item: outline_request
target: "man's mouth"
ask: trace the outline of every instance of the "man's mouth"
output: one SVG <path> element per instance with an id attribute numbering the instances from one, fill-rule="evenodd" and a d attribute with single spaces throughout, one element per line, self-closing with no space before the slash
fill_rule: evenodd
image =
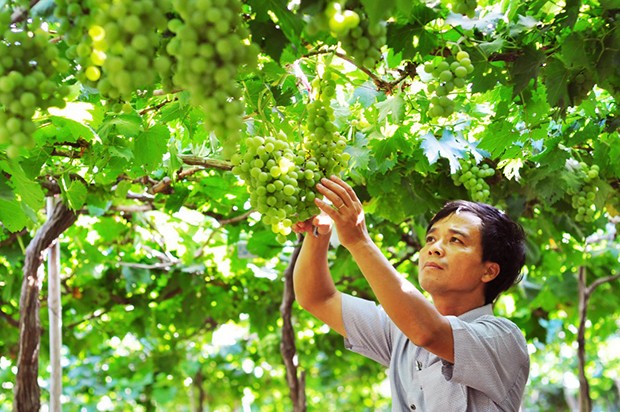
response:
<path id="1" fill-rule="evenodd" d="M 429 263 L 425 263 L 424 268 L 431 268 L 438 269 L 442 269 L 444 268 L 440 265 L 436 263 L 432 262 L 427 262 Z"/>

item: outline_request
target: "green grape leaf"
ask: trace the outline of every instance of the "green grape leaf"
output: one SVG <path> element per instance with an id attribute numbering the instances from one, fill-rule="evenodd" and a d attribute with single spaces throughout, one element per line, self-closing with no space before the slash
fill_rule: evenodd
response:
<path id="1" fill-rule="evenodd" d="M 376 163 L 376 170 L 383 173 L 393 168 L 396 163 L 396 157 L 392 155 L 395 151 L 391 139 L 375 139 L 371 140 L 370 146 L 373 151 L 373 158 Z"/>
<path id="2" fill-rule="evenodd" d="M 503 38 L 498 37 L 493 40 L 494 41 L 488 42 L 481 42 L 478 46 L 485 56 L 486 57 L 488 57 L 494 53 L 495 53 L 500 50 L 504 46 L 505 42 Z"/>
<path id="3" fill-rule="evenodd" d="M 396 2 L 395 0 L 360 0 L 367 14 L 370 21 L 374 22 L 385 19 L 388 14 L 393 10 Z"/>
<path id="4" fill-rule="evenodd" d="M 394 53 L 402 53 L 403 59 L 412 59 L 415 55 L 416 51 L 413 46 L 413 42 L 411 40 L 415 34 L 419 29 L 410 25 L 402 26 L 390 25 L 388 28 L 386 41 L 394 51 Z"/>
<path id="5" fill-rule="evenodd" d="M 108 211 L 112 203 L 105 194 L 99 191 L 87 193 L 85 202 L 87 206 L 88 211 L 91 216 L 101 216 L 107 211 Z"/>
<path id="6" fill-rule="evenodd" d="M 463 158 L 466 152 L 466 146 L 463 141 L 447 130 L 444 130 L 443 136 L 439 140 L 430 132 L 422 136 L 422 141 L 421 146 L 430 164 L 434 164 L 440 157 L 445 158 L 449 161 L 451 173 L 452 174 L 456 173 L 460 168 L 459 159 Z"/>
<path id="7" fill-rule="evenodd" d="M 18 195 L 21 199 L 30 209 L 37 210 L 41 208 L 44 202 L 44 194 L 39 184 L 33 180 L 27 177 L 25 172 L 20 163 L 14 162 L 9 162 L 9 172 L 11 175 L 11 181 L 16 195 Z"/>
<path id="8" fill-rule="evenodd" d="M 268 0 L 267 3 L 271 5 L 270 8 L 278 20 L 278 22 L 289 41 L 297 46 L 301 46 L 301 34 L 305 25 L 300 16 L 292 13 L 288 9 L 289 2 L 284 0 Z"/>
<path id="9" fill-rule="evenodd" d="M 136 268 L 127 266 L 123 266 L 121 270 L 122 275 L 125 281 L 125 288 L 126 292 L 130 293 L 139 288 L 152 283 L 151 272 L 149 269 L 141 268 Z"/>
<path id="10" fill-rule="evenodd" d="M 0 198 L 0 222 L 9 232 L 16 232 L 24 228 L 28 222 L 28 218 L 16 200 L 8 200 L 4 198 Z"/>
<path id="11" fill-rule="evenodd" d="M 594 60 L 588 56 L 586 42 L 582 33 L 574 32 L 569 34 L 563 43 L 561 48 L 562 52 L 559 57 L 565 64 L 568 68 L 584 68 L 593 69 L 592 64 Z"/>
<path id="12" fill-rule="evenodd" d="M 405 103 L 401 96 L 397 95 L 398 96 L 390 96 L 385 100 L 376 104 L 376 106 L 379 110 L 379 121 L 383 121 L 390 116 L 393 124 L 398 124 L 400 123 L 405 112 Z"/>
<path id="13" fill-rule="evenodd" d="M 249 25 L 253 35 L 253 41 L 257 44 L 271 57 L 276 61 L 280 61 L 284 48 L 288 45 L 290 41 L 280 29 L 271 21 L 251 21 Z"/>
<path id="14" fill-rule="evenodd" d="M 569 76 L 569 72 L 561 61 L 552 57 L 546 64 L 545 69 L 545 83 L 547 90 L 547 100 L 552 107 L 557 107 L 564 108 L 570 103 L 567 87 L 567 83 Z"/>
<path id="15" fill-rule="evenodd" d="M 514 82 L 513 96 L 520 94 L 529 84 L 530 80 L 535 79 L 538 75 L 539 70 L 545 58 L 545 54 L 541 51 L 529 46 L 523 50 L 523 54 L 516 59 L 512 67 L 511 72 Z"/>
<path id="16" fill-rule="evenodd" d="M 395 53 L 401 52 L 403 59 L 413 59 L 417 53 L 425 54 L 434 48 L 436 41 L 433 36 L 431 36 L 422 28 L 408 24 L 409 25 L 390 25 L 388 26 L 386 43 L 393 49 Z M 424 50 L 414 47 L 413 39 L 417 37 L 417 42 L 420 48 L 424 48 Z"/>
<path id="17" fill-rule="evenodd" d="M 66 197 L 69 208 L 73 210 L 78 210 L 85 204 L 88 193 L 87 189 L 83 182 L 79 180 L 70 180 L 67 178 L 63 178 L 64 194 Z"/>
<path id="18" fill-rule="evenodd" d="M 519 138 L 519 134 L 512 130 L 512 125 L 507 122 L 494 122 L 489 125 L 487 130 L 483 134 L 477 147 L 484 150 L 488 151 L 492 157 L 498 157 Z"/>
<path id="19" fill-rule="evenodd" d="M 354 91 L 353 96 L 350 103 L 360 102 L 362 106 L 366 108 L 372 105 L 380 99 L 382 95 L 381 93 L 377 91 L 372 82 L 368 81 L 359 87 Z"/>
<path id="20" fill-rule="evenodd" d="M 109 217 L 102 217 L 99 221 L 93 225 L 93 229 L 106 241 L 114 241 L 114 239 L 120 239 L 124 234 L 127 230 L 127 226 L 122 222 L 120 222 L 113 218 Z"/>
<path id="21" fill-rule="evenodd" d="M 116 188 L 114 193 L 116 197 L 121 198 L 121 199 L 126 198 L 128 192 L 131 187 L 132 183 L 131 182 L 127 180 L 122 180 L 124 181 L 119 182 Z"/>
<path id="22" fill-rule="evenodd" d="M 248 251 L 253 254 L 265 258 L 270 258 L 275 256 L 281 251 L 281 246 L 275 239 L 275 235 L 270 230 L 262 229 L 264 230 L 259 230 L 252 233 L 248 240 L 247 247 Z"/>
<path id="23" fill-rule="evenodd" d="M 2 173 L 0 173 L 0 199 L 11 200 L 15 199 L 14 193 L 12 189 L 9 184 L 9 182 L 6 176 Z"/>
<path id="24" fill-rule="evenodd" d="M 158 119 L 163 123 L 167 123 L 180 118 L 184 115 L 185 111 L 180 102 L 178 101 L 174 101 L 163 106 L 158 113 Z"/>
<path id="25" fill-rule="evenodd" d="M 182 187 L 176 187 L 173 193 L 168 196 L 167 197 L 165 205 L 165 209 L 169 212 L 175 212 L 179 211 L 181 207 L 185 204 L 185 202 L 189 195 L 189 191 L 187 188 L 180 186 Z"/>
<path id="26" fill-rule="evenodd" d="M 351 159 L 349 165 L 350 169 L 365 170 L 368 168 L 370 158 L 370 153 L 367 147 L 367 140 L 366 136 L 362 133 L 358 132 L 355 137 L 354 143 L 347 146 L 348 147 L 344 150 L 351 155 Z"/>
<path id="27" fill-rule="evenodd" d="M 61 135 L 58 137 L 62 136 L 65 141 L 72 142 L 76 142 L 80 138 L 85 139 L 83 140 L 91 141 L 95 139 L 96 135 L 92 129 L 77 121 L 69 118 L 65 118 L 53 116 L 51 120 L 54 124 L 60 128 Z"/>
<path id="28" fill-rule="evenodd" d="M 498 21 L 503 19 L 504 15 L 498 12 L 493 12 L 486 14 L 480 18 L 472 19 L 457 13 L 449 13 L 446 19 L 446 24 L 453 26 L 459 26 L 466 30 L 471 30 L 475 28 L 484 31 L 488 27 L 497 25 Z"/>
<path id="29" fill-rule="evenodd" d="M 125 114 L 119 115 L 103 123 L 101 127 L 98 131 L 99 135 L 103 138 L 106 138 L 115 131 L 122 136 L 129 137 L 134 137 L 140 134 L 142 130 L 142 118 L 136 113 L 131 114 Z"/>
<path id="30" fill-rule="evenodd" d="M 299 47 L 301 43 L 301 34 L 303 30 L 304 24 L 299 16 L 290 12 L 287 7 L 288 2 L 283 0 L 249 0 L 248 3 L 256 13 L 256 21 L 264 23 L 271 20 L 269 12 L 273 13 L 277 20 L 272 26 L 276 29 L 276 23 L 288 41 Z M 266 36 L 265 39 L 271 42 L 271 36 Z M 254 28 L 252 32 L 254 35 Z M 272 31 L 271 35 L 275 32 Z"/>
<path id="31" fill-rule="evenodd" d="M 569 28 L 573 27 L 577 19 L 579 14 L 579 10 L 582 5 L 582 0 L 565 0 L 565 6 L 562 12 L 556 17 L 556 21 L 561 22 L 565 27 Z"/>
<path id="32" fill-rule="evenodd" d="M 146 173 L 150 173 L 161 164 L 163 155 L 167 152 L 167 143 L 170 137 L 169 129 L 164 125 L 160 124 L 150 128 L 141 133 L 135 140 L 134 145 L 134 160 L 143 168 Z"/>

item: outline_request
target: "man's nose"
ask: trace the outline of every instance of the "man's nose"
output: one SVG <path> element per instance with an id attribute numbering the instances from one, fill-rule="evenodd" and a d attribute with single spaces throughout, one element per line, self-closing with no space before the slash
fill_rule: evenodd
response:
<path id="1" fill-rule="evenodd" d="M 429 250 L 429 255 L 431 255 L 435 254 L 440 256 L 443 255 L 443 248 L 440 240 L 437 240 L 430 245 Z"/>

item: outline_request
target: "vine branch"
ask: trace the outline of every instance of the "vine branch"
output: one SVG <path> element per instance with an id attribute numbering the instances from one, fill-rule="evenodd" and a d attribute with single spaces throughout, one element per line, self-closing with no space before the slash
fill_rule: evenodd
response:
<path id="1" fill-rule="evenodd" d="M 19 327 L 19 321 L 11 316 L 0 309 L 0 317 L 5 319 L 9 324 L 10 325 L 17 328 Z"/>
<path id="2" fill-rule="evenodd" d="M 26 20 L 28 16 L 30 11 L 40 0 L 31 0 L 28 6 L 29 7 L 20 7 L 16 8 L 11 16 L 11 23 L 14 24 L 22 22 Z"/>
<path id="3" fill-rule="evenodd" d="M 620 274 L 618 274 L 597 279 L 588 286 L 586 280 L 586 269 L 583 265 L 579 267 L 578 275 L 579 297 L 579 324 L 577 338 L 578 350 L 577 348 L 580 387 L 579 390 L 579 408 L 580 412 L 590 412 L 592 408 L 592 402 L 590 396 L 590 391 L 588 379 L 585 372 L 586 354 L 586 341 L 585 334 L 587 318 L 587 310 L 589 299 L 596 288 L 605 283 L 612 282 L 620 278 Z"/>
<path id="4" fill-rule="evenodd" d="M 286 378 L 293 404 L 293 412 L 306 412 L 305 383 L 305 371 L 299 372 L 296 360 L 296 350 L 294 329 L 292 323 L 292 306 L 295 299 L 293 284 L 293 271 L 301 249 L 301 242 L 295 248 L 293 252 L 288 266 L 284 273 L 284 280 L 285 284 L 280 311 L 283 320 L 282 333 L 282 340 L 280 344 L 280 349 L 286 369 Z"/>

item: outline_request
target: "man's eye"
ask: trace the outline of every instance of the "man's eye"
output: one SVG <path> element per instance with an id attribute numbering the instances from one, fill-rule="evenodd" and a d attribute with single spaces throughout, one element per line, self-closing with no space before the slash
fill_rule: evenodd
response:
<path id="1" fill-rule="evenodd" d="M 452 242 L 458 243 L 462 243 L 460 239 L 456 237 L 453 237 L 451 238 Z"/>
<path id="2" fill-rule="evenodd" d="M 431 236 L 427 236 L 426 239 L 426 243 L 429 243 L 433 241 L 434 239 L 435 238 Z"/>

